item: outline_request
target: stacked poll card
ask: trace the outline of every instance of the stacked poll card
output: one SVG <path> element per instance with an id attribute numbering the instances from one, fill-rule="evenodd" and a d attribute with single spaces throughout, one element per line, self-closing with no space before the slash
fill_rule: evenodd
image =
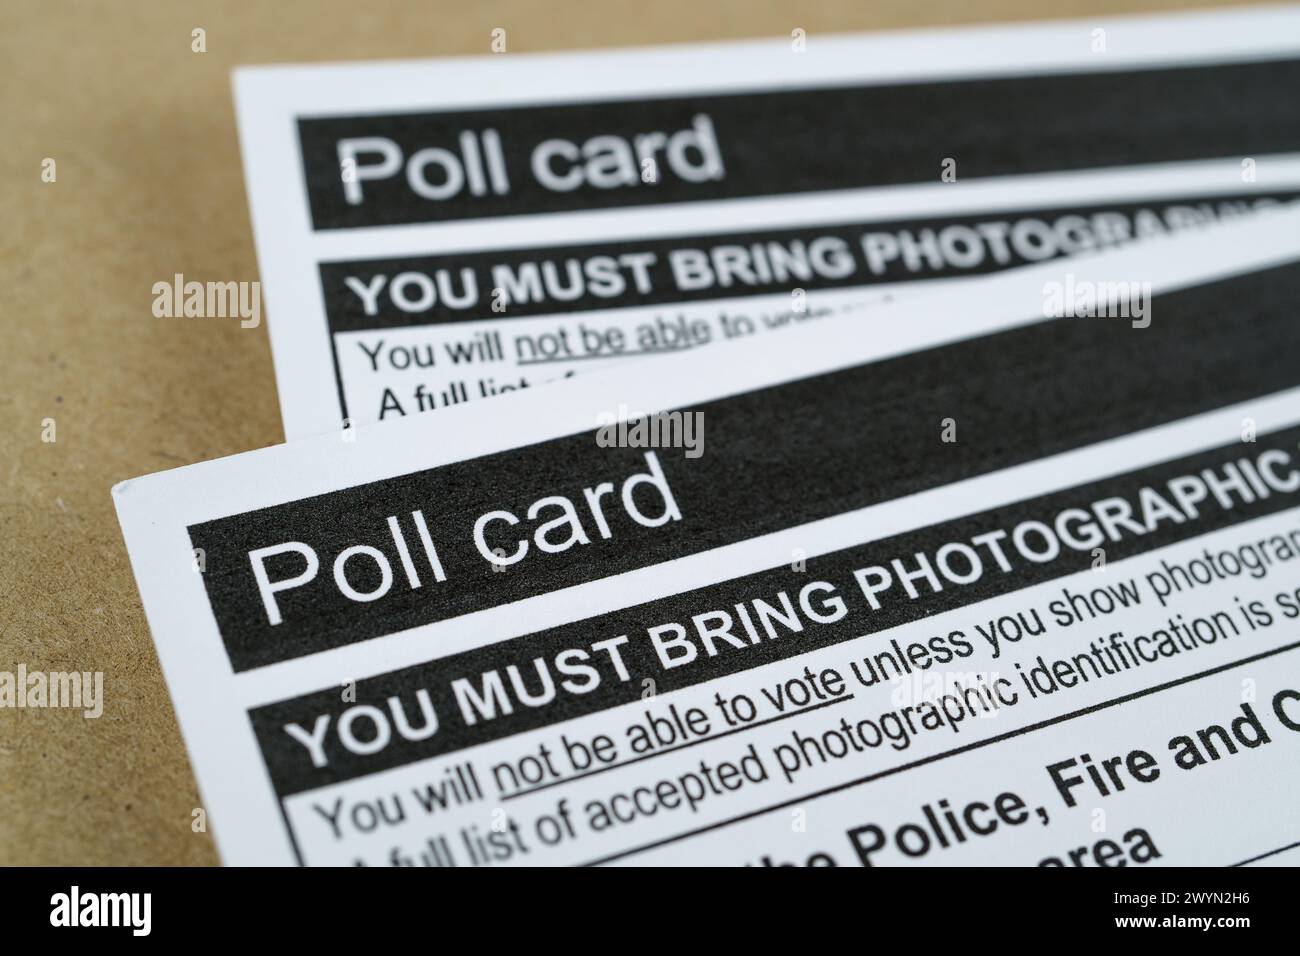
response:
<path id="1" fill-rule="evenodd" d="M 867 36 L 823 36 L 679 49 L 238 70 L 234 87 L 287 444 L 126 482 L 113 489 L 138 584 L 223 857 L 230 864 L 491 866 L 516 864 L 1169 865 L 1279 860 L 1292 842 L 1300 714 L 1300 323 L 1300 126 L 1290 91 L 1300 85 L 1300 9 Z"/>

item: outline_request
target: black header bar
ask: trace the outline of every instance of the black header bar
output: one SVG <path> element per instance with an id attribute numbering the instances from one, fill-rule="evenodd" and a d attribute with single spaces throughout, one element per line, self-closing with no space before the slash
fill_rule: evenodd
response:
<path id="1" fill-rule="evenodd" d="M 682 236 L 668 238 L 535 247 L 473 253 L 325 263 L 319 265 L 330 331 L 339 333 L 454 322 L 505 319 L 777 293 L 980 275 L 1087 251 L 1114 247 L 1128 241 L 1230 219 L 1262 206 L 1295 201 L 1300 192 L 1182 197 L 1142 203 L 1118 203 L 988 211 L 975 215 L 933 217 Z"/>
<path id="2" fill-rule="evenodd" d="M 941 163 L 952 158 L 958 181 L 986 177 L 1300 151 L 1300 129 L 1289 90 L 1300 88 L 1300 59 L 1203 66 L 611 101 L 554 106 L 298 119 L 298 129 L 314 229 L 323 230 L 724 199 L 940 181 Z"/>

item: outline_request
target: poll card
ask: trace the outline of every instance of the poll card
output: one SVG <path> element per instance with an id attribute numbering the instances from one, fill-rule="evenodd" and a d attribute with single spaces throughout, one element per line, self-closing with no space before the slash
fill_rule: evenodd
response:
<path id="1" fill-rule="evenodd" d="M 516 55 L 503 34 L 489 56 L 439 61 L 243 68 L 233 83 L 286 436 L 292 439 L 345 426 L 398 419 L 522 389 L 633 356 L 661 356 L 786 330 L 901 286 L 978 275 L 1212 222 L 1300 195 L 1300 136 L 1292 91 L 1300 87 L 1300 7 L 859 36 L 794 35 L 779 41 L 557 55 Z"/>
<path id="2" fill-rule="evenodd" d="M 1114 251 L 1030 267 L 901 299 L 861 320 L 790 329 L 778 351 L 758 339 L 660 361 L 635 362 L 547 386 L 545 416 L 522 394 L 270 448 L 121 483 L 113 490 L 137 582 L 220 851 L 228 864 L 491 866 L 520 864 L 1101 865 L 1227 864 L 1274 858 L 1295 840 L 1300 737 L 1300 342 L 1300 210 L 1294 208 Z"/>

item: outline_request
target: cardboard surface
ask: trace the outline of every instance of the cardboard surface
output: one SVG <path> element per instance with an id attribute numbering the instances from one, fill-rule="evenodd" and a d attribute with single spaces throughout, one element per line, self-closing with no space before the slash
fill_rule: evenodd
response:
<path id="1" fill-rule="evenodd" d="M 253 281 L 257 272 L 234 123 L 228 71 L 236 64 L 486 54 L 493 28 L 504 27 L 511 52 L 717 40 L 821 32 L 912 27 L 1067 16 L 1103 19 L 1108 14 L 1215 6 L 1219 4 L 1063 0 L 1048 7 L 1030 0 L 907 2 L 700 3 L 687 0 L 626 3 L 277 2 L 273 4 L 9 0 L 0 11 L 2 148 L 0 155 L 0 285 L 5 301 L 0 342 L 0 670 L 103 671 L 105 703 L 98 720 L 72 710 L 0 708 L 0 864 L 202 864 L 218 862 L 211 839 L 192 824 L 201 804 L 143 614 L 111 502 L 110 487 L 122 479 L 280 442 L 282 433 L 265 327 L 244 330 L 237 319 L 160 319 L 152 316 L 152 285 L 180 273 L 193 280 Z M 206 30 L 206 53 L 191 52 L 191 30 Z M 44 159 L 55 159 L 57 181 L 40 178 Z"/>

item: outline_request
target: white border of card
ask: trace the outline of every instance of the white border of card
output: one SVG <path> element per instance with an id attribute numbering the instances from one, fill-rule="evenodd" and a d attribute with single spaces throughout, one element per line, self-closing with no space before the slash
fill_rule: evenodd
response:
<path id="1" fill-rule="evenodd" d="M 415 62 L 249 67 L 237 69 L 234 80 L 241 140 L 286 436 L 293 439 L 340 428 L 339 399 L 317 265 L 321 261 L 460 252 L 624 238 L 637 239 L 778 226 L 866 222 L 909 215 L 946 214 L 1080 202 L 1131 202 L 1239 191 L 1241 195 L 1300 186 L 1300 155 L 1261 156 L 1256 180 L 1243 183 L 1239 157 L 1060 173 L 659 206 L 502 217 L 475 221 L 312 231 L 295 122 L 300 117 L 538 105 L 678 94 L 751 91 L 843 84 L 1046 74 L 1293 57 L 1300 53 L 1300 7 L 1276 7 L 1235 11 L 1107 18 L 1105 55 L 1089 48 L 1095 22 L 1085 21 L 848 36 L 811 36 L 804 54 L 792 57 L 789 39 L 687 47 L 537 55 L 514 54 Z M 834 300 L 842 303 L 852 290 L 840 290 Z"/>
<path id="2" fill-rule="evenodd" d="M 357 430 L 354 442 L 330 434 L 123 482 L 114 489 L 115 501 L 155 642 L 223 858 L 229 864 L 290 864 L 295 857 L 246 713 L 250 707 L 337 685 L 339 673 L 359 679 L 780 564 L 793 543 L 817 554 L 1231 442 L 1248 414 L 1262 432 L 1300 422 L 1300 387 L 830 519 L 506 605 L 237 674 L 227 658 L 200 574 L 195 572 L 188 525 L 595 429 L 600 411 L 625 407 L 644 413 L 680 407 L 1032 323 L 1109 320 L 1044 318 L 1044 284 L 1073 274 L 1078 281 L 1141 277 L 1157 294 L 1300 259 L 1300 211 L 1293 206 L 1237 222 L 1137 244 L 1127 249 L 1050 263 L 906 298 L 859 318 L 827 321 L 788 332 L 779 350 L 760 340 L 732 344 L 724 362 L 704 351 L 665 363 L 635 362 L 547 387 L 543 410 L 532 396 L 518 395 Z"/>

